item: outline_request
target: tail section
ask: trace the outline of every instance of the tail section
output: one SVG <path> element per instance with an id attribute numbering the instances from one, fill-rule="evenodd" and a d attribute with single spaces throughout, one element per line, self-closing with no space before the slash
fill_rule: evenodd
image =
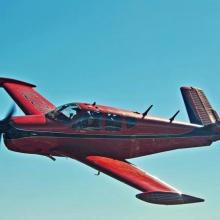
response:
<path id="1" fill-rule="evenodd" d="M 0 78 L 0 87 L 3 87 L 14 100 L 22 110 L 25 114 L 30 115 L 35 114 L 44 114 L 54 109 L 56 107 L 37 92 L 37 91 L 33 88 L 37 86 L 31 84 L 13 79 L 5 78 Z"/>
<path id="2" fill-rule="evenodd" d="M 220 119 L 217 113 L 213 108 L 209 102 L 203 91 L 201 89 L 192 87 L 180 87 L 181 91 L 188 115 L 191 123 L 203 125 L 205 126 L 206 125 L 215 123 L 220 120 Z"/>

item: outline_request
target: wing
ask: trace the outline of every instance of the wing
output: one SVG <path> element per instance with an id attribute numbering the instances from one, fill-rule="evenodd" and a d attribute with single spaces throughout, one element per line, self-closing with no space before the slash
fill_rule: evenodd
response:
<path id="1" fill-rule="evenodd" d="M 141 200 L 152 203 L 158 204 L 169 205 L 183 204 L 201 202 L 205 200 L 198 198 L 183 194 L 179 191 L 155 177 L 139 169 L 126 161 L 123 161 L 115 159 L 99 156 L 87 156 L 86 158 L 78 160 L 110 176 L 131 186 L 143 192 L 144 193 L 137 194 L 136 197 Z"/>
<path id="2" fill-rule="evenodd" d="M 5 78 L 0 78 L 0 87 L 3 87 L 14 100 L 26 115 L 38 114 L 44 114 L 54 109 L 56 107 L 34 89 L 36 86 L 31 84 L 13 79 Z"/>

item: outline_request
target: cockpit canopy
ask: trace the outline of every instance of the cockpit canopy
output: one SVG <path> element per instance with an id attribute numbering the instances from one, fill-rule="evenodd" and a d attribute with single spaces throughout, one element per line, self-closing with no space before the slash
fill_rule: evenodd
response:
<path id="1" fill-rule="evenodd" d="M 56 108 L 56 109 L 46 114 L 46 117 L 53 120 L 60 121 L 66 123 L 71 123 L 73 128 L 78 129 L 82 129 L 93 130 L 102 129 L 112 131 L 116 131 L 120 130 L 122 126 L 123 120 L 122 116 L 115 114 L 107 113 L 103 113 L 99 111 L 81 109 L 79 104 L 77 103 L 69 103 Z M 127 129 L 132 127 L 136 124 L 136 120 L 133 118 L 126 118 Z"/>

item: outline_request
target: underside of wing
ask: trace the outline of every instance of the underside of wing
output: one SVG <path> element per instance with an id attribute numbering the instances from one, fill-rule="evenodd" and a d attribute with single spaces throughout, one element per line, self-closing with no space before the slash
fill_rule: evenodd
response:
<path id="1" fill-rule="evenodd" d="M 166 205 L 171 205 L 183 204 L 201 202 L 205 200 L 198 198 L 183 194 L 179 191 L 155 177 L 139 169 L 126 161 L 119 160 L 100 156 L 88 156 L 80 161 L 110 176 L 131 186 L 143 192 L 135 196 L 139 199 L 151 203 Z"/>

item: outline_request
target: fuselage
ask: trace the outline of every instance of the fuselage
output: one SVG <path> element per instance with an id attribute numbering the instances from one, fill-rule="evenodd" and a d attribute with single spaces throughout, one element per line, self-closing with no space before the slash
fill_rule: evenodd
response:
<path id="1" fill-rule="evenodd" d="M 93 104 L 83 103 L 73 103 L 64 105 L 45 115 L 32 115 L 12 117 L 8 130 L 4 135 L 5 145 L 11 150 L 24 153 L 57 156 L 69 156 L 77 158 L 87 155 L 99 155 L 125 159 L 143 156 L 156 153 L 182 148 L 205 146 L 209 145 L 214 141 L 219 139 L 219 135 L 204 131 L 201 126 L 178 122 L 171 122 L 168 120 L 150 116 L 143 117 L 140 113 Z"/>

